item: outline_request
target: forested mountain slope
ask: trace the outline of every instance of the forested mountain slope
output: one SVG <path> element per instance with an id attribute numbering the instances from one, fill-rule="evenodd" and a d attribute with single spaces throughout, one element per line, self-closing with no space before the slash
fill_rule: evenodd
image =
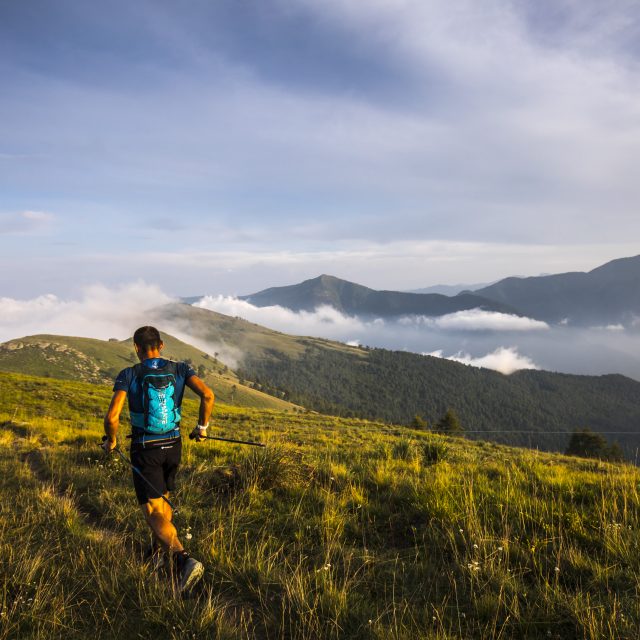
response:
<path id="1" fill-rule="evenodd" d="M 632 325 L 640 314 L 640 256 L 613 260 L 587 273 L 578 272 L 527 278 L 507 278 L 487 287 L 476 290 L 476 294 L 516 308 L 525 315 L 549 322 L 567 321 L 572 324 L 585 326 L 615 324 Z"/>
<path id="2" fill-rule="evenodd" d="M 338 351 L 329 352 L 311 344 L 299 358 L 274 353 L 272 358 L 246 358 L 240 373 L 246 377 L 287 392 L 288 399 L 323 412 L 357 416 L 407 424 L 417 413 L 434 422 L 449 408 L 454 409 L 471 437 L 489 439 L 506 443 L 564 451 L 570 432 L 578 428 L 589 427 L 619 441 L 630 456 L 638 446 L 640 435 L 640 383 L 619 375 L 581 376 L 526 370 L 507 376 L 491 370 L 476 368 L 428 356 L 377 349 L 363 350 L 363 357 L 354 358 Z"/>

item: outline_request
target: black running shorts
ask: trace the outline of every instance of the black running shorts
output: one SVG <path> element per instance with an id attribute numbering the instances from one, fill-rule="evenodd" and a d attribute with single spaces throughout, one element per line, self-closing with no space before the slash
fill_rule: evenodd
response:
<path id="1" fill-rule="evenodd" d="M 137 468 L 144 477 L 145 481 L 132 469 L 134 487 L 139 504 L 146 504 L 150 498 L 159 498 L 164 494 L 175 489 L 175 477 L 181 458 L 181 440 L 179 439 L 173 442 L 153 447 L 131 451 L 131 459 L 133 466 Z"/>

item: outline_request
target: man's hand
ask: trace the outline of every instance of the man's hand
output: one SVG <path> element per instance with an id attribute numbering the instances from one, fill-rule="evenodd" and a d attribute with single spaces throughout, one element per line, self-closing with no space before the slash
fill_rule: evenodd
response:
<path id="1" fill-rule="evenodd" d="M 202 426 L 204 425 L 197 425 L 192 431 L 189 436 L 190 439 L 194 439 L 198 442 L 205 440 L 207 435 L 207 429 L 208 425 Z"/>
<path id="2" fill-rule="evenodd" d="M 111 438 L 105 435 L 103 438 L 102 444 L 100 445 L 103 449 L 106 455 L 107 455 L 116 448 L 117 444 L 116 438 Z"/>

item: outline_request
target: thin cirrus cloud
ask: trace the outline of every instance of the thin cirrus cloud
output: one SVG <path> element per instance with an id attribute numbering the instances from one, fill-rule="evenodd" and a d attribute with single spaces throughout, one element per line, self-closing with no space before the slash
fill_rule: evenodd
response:
<path id="1" fill-rule="evenodd" d="M 13 213 L 0 214 L 0 235 L 19 234 L 29 234 L 36 233 L 48 228 L 54 220 L 53 214 L 47 212 L 27 210 Z"/>
<path id="2" fill-rule="evenodd" d="M 150 209 L 163 219 L 180 211 L 186 223 L 231 219 L 239 228 L 269 216 L 270 227 L 287 231 L 293 223 L 323 221 L 322 243 L 352 234 L 374 242 L 423 236 L 442 239 L 544 242 L 569 232 L 574 242 L 619 242 L 640 225 L 634 209 L 640 193 L 633 167 L 640 148 L 637 77 L 632 48 L 620 45 L 637 27 L 631 4 L 616 1 L 597 13 L 593 2 L 458 2 L 455 11 L 444 1 L 369 2 L 366 11 L 354 0 L 273 0 L 267 9 L 254 2 L 237 9 L 221 8 L 224 3 L 193 3 L 188 11 L 178 10 L 174 3 L 116 3 L 114 15 L 103 16 L 77 2 L 69 13 L 83 39 L 74 43 L 84 64 L 101 72 L 91 78 L 54 42 L 66 39 L 48 37 L 40 51 L 26 20 L 13 48 L 32 47 L 24 59 L 46 63 L 46 73 L 38 76 L 5 62 L 16 83 L 0 112 L 11 133 L 11 149 L 45 148 L 51 155 L 7 168 L 15 180 L 43 182 L 69 194 L 79 192 L 120 205 L 131 224 L 148 219 Z M 305 66 L 290 61 L 303 38 Z M 118 42 L 108 55 L 91 45 L 95 42 Z M 129 26 L 117 41 L 108 38 L 123 21 Z M 67 37 L 64 16 L 52 22 Z M 314 240 L 296 238 L 306 252 Z M 604 204 L 609 212 L 608 225 L 601 222 Z M 399 224 L 387 224 L 390 210 Z M 345 233 L 344 219 L 353 221 Z"/>
<path id="3" fill-rule="evenodd" d="M 71 0 L 60 7 L 44 4 L 34 13 L 25 2 L 0 5 L 0 70 L 11 89 L 0 102 L 3 137 L 0 179 L 0 211 L 19 211 L 24 207 L 60 212 L 60 223 L 46 229 L 67 244 L 39 242 L 37 253 L 28 235 L 43 232 L 46 222 L 15 213 L 0 215 L 0 233 L 17 237 L 5 251 L 5 261 L 26 255 L 40 264 L 18 284 L 0 282 L 1 294 L 57 292 L 78 281 L 64 271 L 71 259 L 74 274 L 87 274 L 105 248 L 117 247 L 118 259 L 95 275 L 111 284 L 122 280 L 115 270 L 152 279 L 157 270 L 153 255 L 180 251 L 181 260 L 161 282 L 179 296 L 181 282 L 190 282 L 190 292 L 207 291 L 191 266 L 195 258 L 210 250 L 221 273 L 234 269 L 223 292 L 248 292 L 294 279 L 292 263 L 308 278 L 330 270 L 320 264 L 337 246 L 346 253 L 339 276 L 375 287 L 406 289 L 479 278 L 493 280 L 511 275 L 580 269 L 631 253 L 626 247 L 640 232 L 640 183 L 636 177 L 636 159 L 640 153 L 639 15 L 632 1 L 557 0 L 459 0 L 454 9 L 444 0 L 370 0 L 365 11 L 357 0 L 280 0 L 189 4 L 185 9 L 168 0 L 110 3 L 110 12 L 80 0 Z M 237 267 L 233 257 L 243 251 L 250 257 L 279 252 L 285 258 L 268 268 Z M 433 242 L 460 247 L 454 253 L 439 255 L 394 251 L 411 242 Z M 362 244 L 372 248 L 373 259 L 355 255 Z M 494 256 L 475 249 L 480 246 L 495 248 Z"/>

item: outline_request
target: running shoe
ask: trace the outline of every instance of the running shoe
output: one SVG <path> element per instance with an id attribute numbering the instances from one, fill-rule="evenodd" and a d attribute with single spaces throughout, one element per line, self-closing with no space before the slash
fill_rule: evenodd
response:
<path id="1" fill-rule="evenodd" d="M 178 565 L 178 590 L 183 593 L 189 591 L 202 578 L 204 571 L 204 567 L 202 563 L 191 557 L 185 552 L 179 554 L 177 559 Z"/>

